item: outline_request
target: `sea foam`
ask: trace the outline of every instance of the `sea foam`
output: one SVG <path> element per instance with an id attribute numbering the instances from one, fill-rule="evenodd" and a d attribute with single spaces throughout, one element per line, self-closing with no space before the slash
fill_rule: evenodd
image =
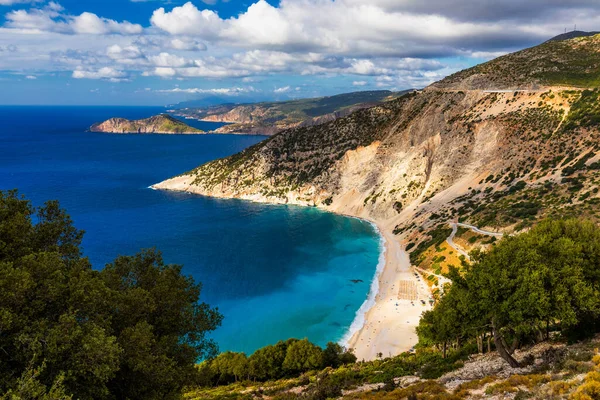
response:
<path id="1" fill-rule="evenodd" d="M 385 239 L 381 233 L 377 225 L 369 221 L 365 221 L 372 225 L 380 237 L 380 254 L 378 263 L 373 280 L 372 280 L 369 293 L 366 299 L 356 313 L 355 317 L 348 330 L 338 343 L 347 348 L 352 337 L 364 327 L 366 313 L 375 305 L 377 296 L 379 292 L 379 278 L 385 267 L 387 247 L 385 241 Z"/>

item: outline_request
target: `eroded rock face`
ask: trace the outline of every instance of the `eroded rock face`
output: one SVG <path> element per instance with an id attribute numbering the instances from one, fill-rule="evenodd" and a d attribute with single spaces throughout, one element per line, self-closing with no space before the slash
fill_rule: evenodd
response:
<path id="1" fill-rule="evenodd" d="M 101 123 L 95 124 L 89 130 L 93 132 L 116 133 L 135 133 L 158 134 L 194 134 L 203 133 L 203 131 L 197 129 L 189 126 L 178 120 L 166 114 L 164 114 L 140 120 L 129 120 L 122 118 L 112 118 Z"/>

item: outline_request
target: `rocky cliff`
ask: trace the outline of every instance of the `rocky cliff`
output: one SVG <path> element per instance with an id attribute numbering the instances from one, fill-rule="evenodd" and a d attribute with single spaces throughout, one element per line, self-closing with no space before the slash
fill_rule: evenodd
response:
<path id="1" fill-rule="evenodd" d="M 118 133 L 137 133 L 160 134 L 200 134 L 204 131 L 191 127 L 167 114 L 160 115 L 151 117 L 146 119 L 136 120 L 129 120 L 122 118 L 112 118 L 101 123 L 95 124 L 89 130 L 93 132 Z"/>
<path id="2" fill-rule="evenodd" d="M 221 198 L 240 198 L 264 202 L 308 205 L 383 222 L 406 242 L 420 243 L 450 219 L 468 220 L 481 227 L 522 229 L 544 216 L 584 215 L 593 218 L 599 217 L 596 205 L 600 202 L 597 186 L 599 181 L 600 91 L 584 89 L 581 85 L 595 86 L 600 56 L 592 51 L 600 41 L 600 35 L 544 44 L 456 74 L 426 89 L 318 126 L 293 128 L 282 132 L 236 155 L 208 163 L 183 175 L 156 185 L 159 189 L 182 190 Z M 524 91 L 498 91 L 514 85 L 530 88 Z"/>

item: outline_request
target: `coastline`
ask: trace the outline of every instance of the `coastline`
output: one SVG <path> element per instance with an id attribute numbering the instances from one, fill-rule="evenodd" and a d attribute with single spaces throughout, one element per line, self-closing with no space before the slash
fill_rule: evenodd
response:
<path id="1" fill-rule="evenodd" d="M 392 232 L 395 225 L 392 221 L 378 221 L 365 216 L 354 215 L 341 210 L 318 207 L 319 210 L 362 220 L 374 226 L 382 241 L 382 247 L 378 264 L 367 298 L 356 313 L 353 321 L 339 343 L 353 350 L 359 360 L 371 361 L 381 357 L 395 356 L 412 349 L 418 342 L 416 330 L 423 312 L 432 308 L 429 304 L 430 292 L 420 275 L 416 275 L 408 254 Z M 298 201 L 278 202 L 263 197 L 249 196 L 240 196 L 236 197 L 202 193 L 191 187 L 188 176 L 183 175 L 152 185 L 149 189 L 183 192 L 204 196 L 226 199 L 237 199 L 266 204 L 309 206 Z"/>
<path id="2" fill-rule="evenodd" d="M 350 216 L 347 217 L 355 218 L 368 223 L 376 230 L 380 240 L 380 249 L 377 267 L 376 268 L 375 273 L 370 283 L 369 293 L 367 293 L 367 297 L 355 314 L 355 316 L 350 326 L 338 343 L 346 348 L 350 348 L 350 342 L 355 335 L 364 327 L 365 323 L 366 315 L 375 304 L 377 296 L 379 292 L 379 279 L 386 265 L 386 256 L 387 248 L 385 239 L 377 225 L 371 221 L 361 218 Z"/>
<path id="3" fill-rule="evenodd" d="M 358 359 L 368 361 L 383 357 L 394 356 L 411 350 L 418 341 L 416 330 L 423 312 L 431 308 L 428 301 L 429 297 L 429 292 L 421 278 L 417 278 L 410 263 L 409 255 L 395 238 L 379 223 L 375 223 L 385 245 L 383 252 L 384 266 L 376 277 L 377 285 L 373 284 L 371 288 L 378 288 L 377 292 L 370 292 L 366 304 L 372 296 L 374 300 L 363 316 L 358 315 L 362 309 L 358 312 L 355 322 L 362 321 L 361 327 L 354 332 L 349 332 L 343 343 L 347 348 L 352 348 Z M 421 304 L 421 300 L 425 301 L 426 305 Z"/>

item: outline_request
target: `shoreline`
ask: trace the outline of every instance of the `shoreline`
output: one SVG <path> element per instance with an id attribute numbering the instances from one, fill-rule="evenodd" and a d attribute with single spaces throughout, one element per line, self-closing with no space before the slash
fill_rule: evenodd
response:
<path id="1" fill-rule="evenodd" d="M 369 293 L 366 304 L 373 295 L 374 301 L 362 317 L 358 313 L 352 327 L 358 318 L 362 319 L 361 327 L 350 335 L 350 330 L 344 339 L 348 338 L 344 345 L 352 349 L 359 360 L 371 361 L 381 357 L 395 356 L 412 349 L 418 342 L 416 330 L 423 312 L 432 309 L 428 302 L 430 293 L 422 278 L 416 277 L 408 254 L 396 239 L 380 223 L 374 222 L 383 239 L 385 248 L 382 252 L 385 264 L 376 277 L 377 285 L 371 285 L 379 290 L 375 293 Z M 426 302 L 424 306 L 420 301 Z"/>
<path id="2" fill-rule="evenodd" d="M 380 237 L 383 245 L 375 274 L 367 298 L 357 311 L 353 320 L 347 331 L 338 342 L 348 348 L 352 348 L 358 360 L 370 361 L 377 359 L 380 353 L 383 357 L 395 356 L 412 349 L 418 342 L 416 330 L 423 312 L 432 308 L 429 304 L 430 292 L 420 275 L 416 276 L 408 255 L 404 248 L 392 233 L 393 227 L 387 226 L 386 221 L 379 221 L 363 216 L 354 215 L 338 210 L 326 209 L 319 206 L 314 206 L 321 211 L 329 212 L 347 217 L 359 219 L 372 225 Z M 185 175 L 152 185 L 149 189 L 183 192 L 207 197 L 242 200 L 265 204 L 293 205 L 303 207 L 310 206 L 297 202 L 277 202 L 255 197 L 249 198 L 239 197 L 211 196 L 191 190 Z"/>
<path id="3" fill-rule="evenodd" d="M 378 261 L 374 275 L 371 281 L 367 297 L 356 312 L 353 320 L 348 329 L 338 343 L 346 348 L 350 348 L 349 344 L 353 337 L 364 328 L 367 314 L 376 303 L 376 299 L 379 292 L 379 279 L 385 268 L 387 248 L 386 241 L 377 224 L 365 219 L 351 216 L 348 216 L 368 223 L 373 226 L 379 237 L 380 247 Z"/>

